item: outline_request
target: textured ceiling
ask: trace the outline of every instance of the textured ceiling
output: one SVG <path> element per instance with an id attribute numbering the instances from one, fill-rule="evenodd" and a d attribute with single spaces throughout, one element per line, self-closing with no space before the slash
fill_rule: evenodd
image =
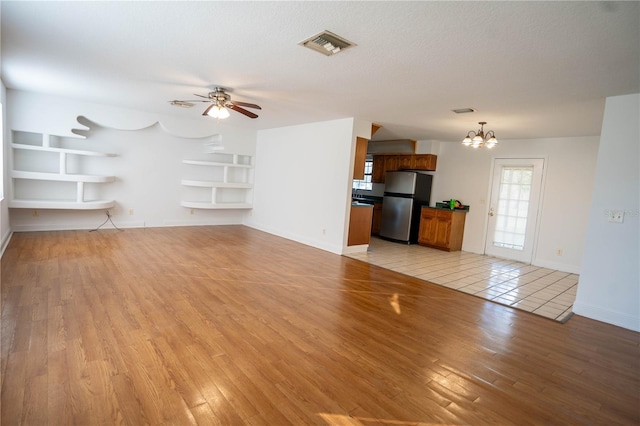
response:
<path id="1" fill-rule="evenodd" d="M 233 112 L 228 124 L 262 129 L 349 117 L 371 120 L 384 126 L 375 139 L 398 138 L 460 140 L 468 130 L 477 129 L 477 121 L 487 121 L 500 139 L 578 136 L 600 134 L 605 97 L 640 92 L 640 2 L 247 2 L 1 2 L 2 80 L 8 88 L 42 93 L 201 120 L 202 104 L 190 109 L 169 106 L 171 99 L 193 99 L 195 93 L 205 94 L 215 85 L 231 88 L 233 100 L 257 103 L 264 107 L 255 121 Z M 299 46 L 298 42 L 323 30 L 333 31 L 358 45 L 329 58 Z M 476 114 L 455 115 L 452 108 L 475 107 Z"/>

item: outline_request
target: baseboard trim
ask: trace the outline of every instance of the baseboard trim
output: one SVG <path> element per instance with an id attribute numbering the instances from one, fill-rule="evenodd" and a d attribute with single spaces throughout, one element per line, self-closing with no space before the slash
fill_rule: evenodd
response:
<path id="1" fill-rule="evenodd" d="M 562 263 L 536 259 L 532 260 L 532 265 L 535 266 L 551 269 L 574 274 L 580 274 L 580 267 L 575 267 L 577 266 Z"/>
<path id="2" fill-rule="evenodd" d="M 13 225 L 13 232 L 29 232 L 52 231 L 86 230 L 91 230 L 96 229 L 96 223 L 86 224 L 76 224 L 72 225 L 66 224 L 47 224 L 25 225 Z M 145 227 L 145 221 L 130 221 L 132 222 L 116 223 L 117 228 L 141 228 Z M 114 229 L 113 225 L 110 223 L 105 223 L 100 228 L 101 230 Z"/>
<path id="3" fill-rule="evenodd" d="M 251 228 L 277 236 L 297 242 L 309 246 L 313 247 L 339 255 L 343 253 L 343 248 L 335 245 L 324 243 L 326 242 L 299 236 L 269 227 L 263 226 L 262 225 L 253 222 L 249 223 L 243 223 L 244 226 Z"/>
<path id="4" fill-rule="evenodd" d="M 12 229 L 9 229 L 2 238 L 0 248 L 0 257 L 1 259 L 10 241 L 13 234 L 13 233 Z"/>
<path id="5" fill-rule="evenodd" d="M 342 254 L 345 255 L 353 254 L 358 253 L 362 253 L 367 252 L 369 246 L 368 244 L 364 244 L 362 245 L 348 246 L 344 248 L 343 249 Z"/>
<path id="6" fill-rule="evenodd" d="M 628 329 L 634 331 L 640 332 L 640 317 L 635 317 L 622 313 L 610 310 L 576 301 L 573 306 L 573 312 L 578 315 L 602 322 Z"/>

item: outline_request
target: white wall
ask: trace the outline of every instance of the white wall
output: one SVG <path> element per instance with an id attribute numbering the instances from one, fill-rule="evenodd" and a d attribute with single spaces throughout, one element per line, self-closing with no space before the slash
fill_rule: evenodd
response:
<path id="1" fill-rule="evenodd" d="M 353 165 L 354 135 L 361 127 L 352 118 L 259 131 L 257 138 L 257 157 L 254 208 L 246 220 L 246 225 L 277 235 L 336 253 L 342 253 L 346 241 L 345 226 L 349 212 Z"/>
<path id="2" fill-rule="evenodd" d="M 502 140 L 495 150 L 477 150 L 464 147 L 461 143 L 441 142 L 431 199 L 431 205 L 438 201 L 456 198 L 471 206 L 466 218 L 463 246 L 464 251 L 483 253 L 485 240 L 492 160 L 496 158 L 545 158 L 545 177 L 537 243 L 532 262 L 535 265 L 576 273 L 580 272 L 593 183 L 599 138 L 595 137 L 564 138 L 524 140 Z M 563 255 L 557 256 L 557 249 L 562 249 Z"/>
<path id="3" fill-rule="evenodd" d="M 7 124 L 8 129 L 66 135 L 61 141 L 63 147 L 116 153 L 116 158 L 84 157 L 76 164 L 69 164 L 83 174 L 116 175 L 116 182 L 86 185 L 86 192 L 89 198 L 116 199 L 116 208 L 110 209 L 116 226 L 123 227 L 234 224 L 242 223 L 246 210 L 193 210 L 181 207 L 179 202 L 190 197 L 189 189 L 181 185 L 181 179 L 196 179 L 193 167 L 182 164 L 183 159 L 211 159 L 211 154 L 205 153 L 204 143 L 212 140 L 210 135 L 221 133 L 225 152 L 255 156 L 256 132 L 218 124 L 213 120 L 187 120 L 87 103 L 8 90 Z M 10 209 L 10 221 L 13 231 L 67 229 L 93 229 L 106 219 L 105 211 L 39 210 L 35 217 L 32 209 Z M 86 139 L 74 137 L 70 129 L 84 129 L 77 121 L 79 114 L 108 127 L 91 126 Z M 29 181 L 20 185 L 35 185 L 57 191 L 59 187 L 47 182 Z M 43 104 L 51 108 L 51 114 L 38 113 Z"/>
<path id="4" fill-rule="evenodd" d="M 8 168 L 8 148 L 9 142 L 8 133 L 8 127 L 6 124 L 6 89 L 3 83 L 0 80 L 0 87 L 1 91 L 0 98 L 0 102 L 2 105 L 2 117 L 3 129 L 1 137 L 2 139 L 2 143 L 0 147 L 0 171 L 3 175 L 2 184 L 2 194 L 0 194 L 0 257 L 8 243 L 11 233 L 11 229 L 9 220 L 8 199 L 8 180 L 5 175 Z"/>
<path id="5" fill-rule="evenodd" d="M 589 217 L 584 258 L 574 310 L 578 314 L 640 332 L 640 226 L 639 222 L 640 194 L 640 94 L 607 98 L 606 103 L 591 206 Z M 611 211 L 624 211 L 624 223 L 608 223 L 607 213 Z"/>

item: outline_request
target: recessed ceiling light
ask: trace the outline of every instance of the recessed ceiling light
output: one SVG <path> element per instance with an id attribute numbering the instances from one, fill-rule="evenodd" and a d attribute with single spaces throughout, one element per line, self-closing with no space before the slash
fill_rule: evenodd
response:
<path id="1" fill-rule="evenodd" d="M 356 44 L 351 42 L 340 36 L 326 30 L 308 38 L 297 44 L 306 47 L 323 54 L 327 56 L 330 56 L 340 52 L 350 47 L 356 46 Z"/>
<path id="2" fill-rule="evenodd" d="M 470 113 L 476 112 L 476 110 L 472 108 L 462 108 L 458 109 L 455 109 L 451 111 L 455 113 L 457 114 Z"/>

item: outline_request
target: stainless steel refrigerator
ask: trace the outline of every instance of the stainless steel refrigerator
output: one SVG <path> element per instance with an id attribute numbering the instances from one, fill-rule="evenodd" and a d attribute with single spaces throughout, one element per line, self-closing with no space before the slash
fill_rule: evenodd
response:
<path id="1" fill-rule="evenodd" d="M 432 182 L 432 175 L 414 171 L 396 171 L 385 173 L 385 189 L 382 207 L 380 236 L 383 238 L 408 244 L 417 243 L 421 208 L 429 205 Z"/>

